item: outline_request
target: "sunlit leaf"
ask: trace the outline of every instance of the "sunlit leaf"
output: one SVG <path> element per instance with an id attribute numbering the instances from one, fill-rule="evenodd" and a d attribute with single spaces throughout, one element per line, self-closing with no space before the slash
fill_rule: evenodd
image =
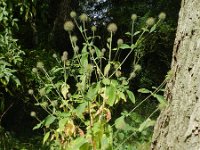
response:
<path id="1" fill-rule="evenodd" d="M 50 135 L 50 132 L 47 132 L 44 136 L 43 140 L 43 144 L 46 142 Z"/>
<path id="2" fill-rule="evenodd" d="M 50 125 L 56 120 L 56 117 L 52 115 L 48 115 L 44 120 L 44 126 L 48 127 Z"/>
<path id="3" fill-rule="evenodd" d="M 135 103 L 135 97 L 132 91 L 126 90 L 127 93 L 129 98 L 134 105 Z"/>

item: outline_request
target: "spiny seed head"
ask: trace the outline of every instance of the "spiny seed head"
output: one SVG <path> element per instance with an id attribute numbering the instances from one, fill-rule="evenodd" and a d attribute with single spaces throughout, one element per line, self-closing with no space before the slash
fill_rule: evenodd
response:
<path id="1" fill-rule="evenodd" d="M 39 91 L 40 96 L 45 96 L 46 94 L 45 88 L 41 88 Z"/>
<path id="2" fill-rule="evenodd" d="M 95 32 L 97 30 L 96 26 L 92 26 L 91 28 L 92 32 Z"/>
<path id="3" fill-rule="evenodd" d="M 28 94 L 33 95 L 34 93 L 33 89 L 29 89 L 28 92 Z"/>
<path id="4" fill-rule="evenodd" d="M 36 64 L 37 68 L 42 69 L 44 68 L 44 66 L 43 62 L 42 63 L 41 61 L 37 62 L 37 66 Z"/>
<path id="5" fill-rule="evenodd" d="M 58 105 L 58 101 L 57 100 L 53 100 L 55 101 L 52 101 L 51 105 L 54 107 L 56 107 Z"/>
<path id="6" fill-rule="evenodd" d="M 54 57 L 52 58 L 57 58 L 57 54 L 54 53 L 52 56 Z"/>
<path id="7" fill-rule="evenodd" d="M 74 23 L 71 21 L 66 21 L 64 24 L 64 30 L 67 31 L 71 32 L 74 28 Z"/>
<path id="8" fill-rule="evenodd" d="M 79 17 L 82 22 L 87 22 L 89 18 L 88 18 L 87 14 L 84 13 L 79 16 L 81 17 Z"/>
<path id="9" fill-rule="evenodd" d="M 136 73 L 135 72 L 131 72 L 130 77 L 128 78 L 132 79 L 136 77 Z"/>
<path id="10" fill-rule="evenodd" d="M 146 24 L 146 25 L 150 27 L 151 26 L 155 23 L 155 19 L 152 17 L 151 17 L 147 19 Z"/>
<path id="11" fill-rule="evenodd" d="M 66 51 L 64 51 L 61 59 L 63 60 L 61 61 L 67 61 L 68 57 L 68 52 Z"/>
<path id="12" fill-rule="evenodd" d="M 78 53 L 79 49 L 79 47 L 77 46 L 74 47 L 74 52 L 77 53 Z"/>
<path id="13" fill-rule="evenodd" d="M 108 32 L 113 32 L 114 34 L 117 30 L 117 25 L 114 23 L 110 23 L 107 28 Z"/>
<path id="14" fill-rule="evenodd" d="M 102 53 L 105 53 L 106 51 L 106 49 L 104 47 L 102 50 Z"/>
<path id="15" fill-rule="evenodd" d="M 136 22 L 137 16 L 136 14 L 132 14 L 131 16 L 131 20 L 134 22 L 135 20 Z"/>
<path id="16" fill-rule="evenodd" d="M 45 101 L 41 103 L 41 106 L 45 108 L 48 106 L 48 102 Z"/>
<path id="17" fill-rule="evenodd" d="M 72 42 L 75 43 L 76 43 L 78 39 L 76 35 L 73 35 L 71 38 Z"/>
<path id="18" fill-rule="evenodd" d="M 71 11 L 70 14 L 71 19 L 72 18 L 76 18 L 77 15 L 75 11 Z"/>
<path id="19" fill-rule="evenodd" d="M 35 117 L 36 116 L 36 112 L 35 111 L 31 111 L 30 115 L 31 117 Z"/>
<path id="20" fill-rule="evenodd" d="M 76 45 L 74 48 L 74 52 L 77 53 L 78 53 L 79 49 L 79 46 Z"/>
<path id="21" fill-rule="evenodd" d="M 123 39 L 118 39 L 117 42 L 118 47 L 119 46 L 123 44 L 123 42 L 124 44 Z"/>
<path id="22" fill-rule="evenodd" d="M 87 72 L 90 73 L 93 71 L 93 65 L 92 64 L 88 64 L 87 67 Z"/>
<path id="23" fill-rule="evenodd" d="M 83 84 L 81 83 L 77 83 L 76 86 L 78 90 L 78 91 L 82 91 L 83 89 Z"/>
<path id="24" fill-rule="evenodd" d="M 141 71 L 142 68 L 141 65 L 137 64 L 134 66 L 134 71 L 137 72 Z"/>
<path id="25" fill-rule="evenodd" d="M 160 20 L 164 20 L 166 17 L 166 13 L 162 12 L 161 12 L 158 17 L 159 17 Z"/>
<path id="26" fill-rule="evenodd" d="M 90 49 L 90 54 L 93 55 L 94 55 L 95 51 L 94 49 Z"/>
<path id="27" fill-rule="evenodd" d="M 117 70 L 115 74 L 117 76 L 115 77 L 120 77 L 121 75 L 121 71 Z"/>
<path id="28" fill-rule="evenodd" d="M 39 72 L 38 71 L 38 69 L 36 68 L 32 68 L 32 72 L 35 73 Z"/>

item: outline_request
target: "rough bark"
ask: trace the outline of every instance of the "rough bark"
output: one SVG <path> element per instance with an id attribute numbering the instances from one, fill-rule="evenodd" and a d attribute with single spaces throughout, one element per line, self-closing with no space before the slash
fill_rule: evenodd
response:
<path id="1" fill-rule="evenodd" d="M 169 103 L 168 107 L 162 111 L 159 117 L 155 126 L 152 144 L 152 150 L 200 150 L 200 0 L 182 0 L 181 7 L 179 14 L 179 18 L 177 32 L 173 52 L 172 69 L 173 75 L 169 82 L 167 83 L 165 96 Z"/>

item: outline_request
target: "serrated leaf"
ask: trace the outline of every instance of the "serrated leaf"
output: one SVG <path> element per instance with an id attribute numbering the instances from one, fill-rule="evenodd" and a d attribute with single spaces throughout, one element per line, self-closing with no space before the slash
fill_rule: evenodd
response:
<path id="1" fill-rule="evenodd" d="M 43 144 L 45 144 L 45 143 L 49 137 L 50 136 L 50 132 L 47 132 L 44 136 L 43 140 Z"/>
<path id="2" fill-rule="evenodd" d="M 134 105 L 135 103 L 135 97 L 132 91 L 126 90 L 127 93 L 129 98 Z"/>
<path id="3" fill-rule="evenodd" d="M 144 93 L 151 93 L 151 91 L 145 88 L 141 88 L 137 90 L 139 91 L 137 92 Z"/>

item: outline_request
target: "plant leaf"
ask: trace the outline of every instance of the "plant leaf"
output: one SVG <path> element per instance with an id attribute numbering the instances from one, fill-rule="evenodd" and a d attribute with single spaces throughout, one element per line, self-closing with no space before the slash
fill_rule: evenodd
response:
<path id="1" fill-rule="evenodd" d="M 137 92 L 144 93 L 151 93 L 151 91 L 145 88 L 141 88 L 137 90 L 139 91 Z"/>
<path id="2" fill-rule="evenodd" d="M 56 120 L 56 117 L 52 115 L 48 115 L 44 120 L 44 125 L 47 127 L 51 124 Z"/>
<path id="3" fill-rule="evenodd" d="M 50 135 L 50 131 L 48 132 L 44 135 L 43 142 L 44 145 L 45 143 L 49 137 Z"/>
<path id="4" fill-rule="evenodd" d="M 132 91 L 126 90 L 127 93 L 129 98 L 134 105 L 135 103 L 135 97 Z"/>

